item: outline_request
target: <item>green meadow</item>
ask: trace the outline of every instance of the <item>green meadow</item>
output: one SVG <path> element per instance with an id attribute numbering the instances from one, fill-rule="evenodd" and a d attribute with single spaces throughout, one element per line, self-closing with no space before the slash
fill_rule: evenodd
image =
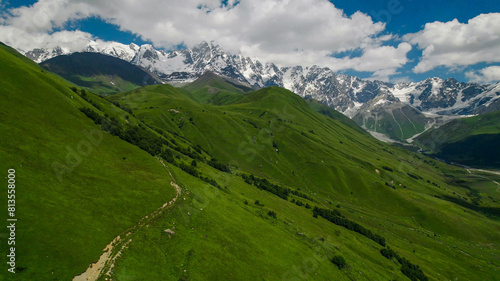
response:
<path id="1" fill-rule="evenodd" d="M 254 91 L 216 76 L 206 75 L 182 89 L 167 85 L 152 85 L 102 98 L 44 70 L 7 47 L 0 46 L 2 80 L 0 114 L 2 170 L 16 169 L 17 226 L 17 272 L 13 280 L 70 280 L 99 259 L 103 248 L 117 236 L 133 229 L 127 237 L 130 241 L 115 260 L 109 276 L 101 274 L 100 280 L 499 280 L 500 198 L 497 188 L 498 176 L 484 178 L 425 156 L 380 142 L 342 115 L 313 101 L 306 101 L 289 91 L 274 86 Z M 134 228 L 141 219 L 175 196 L 169 172 L 182 189 L 177 201 L 162 213 L 151 217 L 146 227 Z M 313 215 L 320 208 L 336 214 L 332 219 Z M 400 257 L 387 258 L 380 252 L 384 249 L 394 251 Z M 374 234 L 384 238 L 385 246 L 371 238 Z M 155 157 L 163 158 L 166 168 Z M 2 253 L 6 251 L 6 243 L 2 243 Z M 0 196 L 7 197 L 4 189 Z"/>

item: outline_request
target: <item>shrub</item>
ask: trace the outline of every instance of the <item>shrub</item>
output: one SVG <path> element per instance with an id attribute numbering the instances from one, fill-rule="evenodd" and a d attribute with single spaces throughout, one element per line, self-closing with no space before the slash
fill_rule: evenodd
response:
<path id="1" fill-rule="evenodd" d="M 213 157 L 211 161 L 208 161 L 208 164 L 214 168 L 219 170 L 223 172 L 229 173 L 231 172 L 227 164 L 224 164 L 219 162 L 214 158 Z"/>
<path id="2" fill-rule="evenodd" d="M 313 217 L 318 218 L 316 217 L 320 216 L 331 222 L 335 224 L 346 228 L 350 230 L 358 233 L 374 241 L 380 245 L 384 247 L 386 246 L 385 238 L 379 235 L 375 234 L 368 229 L 362 226 L 357 223 L 346 218 L 336 209 L 332 210 L 325 209 L 314 207 L 313 212 Z"/>
<path id="3" fill-rule="evenodd" d="M 419 180 L 423 178 L 418 175 L 414 174 L 408 172 L 407 175 L 417 180 Z"/>
<path id="4" fill-rule="evenodd" d="M 276 212 L 272 211 L 268 211 L 268 215 L 273 218 L 277 219 L 277 215 Z"/>
<path id="5" fill-rule="evenodd" d="M 393 169 L 389 167 L 385 166 L 381 167 L 385 170 L 392 172 L 393 172 Z"/>
<path id="6" fill-rule="evenodd" d="M 347 265 L 346 261 L 345 260 L 342 256 L 338 255 L 335 255 L 331 260 L 331 262 L 338 266 L 338 267 L 340 270 L 346 267 Z"/>

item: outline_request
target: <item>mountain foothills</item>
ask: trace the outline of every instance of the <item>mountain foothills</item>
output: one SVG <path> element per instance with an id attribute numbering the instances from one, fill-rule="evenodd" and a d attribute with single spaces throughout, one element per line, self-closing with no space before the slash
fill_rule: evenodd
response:
<path id="1" fill-rule="evenodd" d="M 66 79 L 78 85 L 86 88 L 96 93 L 104 95 L 127 91 L 143 86 L 154 84 L 161 84 L 162 82 L 146 71 L 123 60 L 110 56 L 97 53 L 75 53 L 68 55 L 64 55 L 58 56 L 39 64 L 46 69 L 61 76 Z"/>
<path id="2" fill-rule="evenodd" d="M 500 175 L 462 169 L 379 141 L 358 127 L 351 119 L 315 100 L 305 100 L 288 90 L 274 86 L 256 90 L 210 72 L 181 88 L 163 84 L 145 86 L 104 98 L 77 86 L 46 70 L 5 45 L 0 45 L 0 73 L 2 77 L 0 112 L 0 153 L 2 170 L 16 169 L 17 230 L 15 273 L 8 276 L 9 280 L 74 280 L 87 277 L 94 280 L 499 280 L 500 196 L 497 191 Z M 7 243 L 1 242 L 1 252 L 7 253 Z M 0 197 L 7 198 L 7 191 L 3 188 Z M 0 262 L 5 265 L 7 257 L 2 255 Z M 0 220 L 7 221 L 3 211 Z"/>
<path id="3" fill-rule="evenodd" d="M 8 273 L 6 267 L 10 246 L 6 241 L 6 232 L 2 231 L 1 246 L 2 280 L 69 280 L 85 270 L 90 262 L 94 262 L 101 254 L 103 248 L 120 233 L 173 197 L 176 192 L 169 186 L 170 177 L 152 156 L 138 147 L 105 132 L 81 112 L 80 108 L 90 108 L 106 110 L 114 120 L 124 122 L 127 113 L 99 98 L 87 99 L 71 90 L 74 85 L 47 71 L 7 46 L 0 44 L 0 73 L 2 80 L 0 91 L 0 130 L 2 134 L 0 141 L 1 170 L 15 169 L 16 179 L 16 213 L 15 274 Z M 7 221 L 7 211 L 1 213 L 1 221 Z M 3 198 L 7 198 L 7 188 L 0 192 Z M 130 124 L 137 124 L 133 117 L 129 117 Z M 1 206 L 7 208 L 5 199 Z"/>
<path id="4" fill-rule="evenodd" d="M 427 153 L 439 158 L 452 162 L 470 166 L 496 169 L 500 168 L 500 150 L 498 146 L 500 142 L 500 111 L 496 111 L 489 113 L 467 118 L 456 119 L 438 128 L 427 131 L 415 138 L 415 143 L 420 146 L 426 149 Z"/>
<path id="5" fill-rule="evenodd" d="M 190 49 L 177 50 L 169 52 L 154 49 L 151 45 L 125 45 L 118 43 L 104 43 L 90 42 L 83 52 L 97 52 L 117 57 L 148 70 L 156 75 L 163 81 L 171 84 L 192 82 L 207 71 L 239 81 L 255 89 L 271 86 L 278 86 L 289 90 L 303 97 L 313 98 L 339 111 L 352 118 L 361 126 L 371 131 L 384 134 L 395 140 L 404 141 L 429 128 L 449 121 L 449 116 L 454 117 L 484 113 L 500 109 L 500 84 L 486 85 L 459 82 L 452 78 L 444 80 L 439 78 L 430 78 L 420 82 L 406 82 L 394 84 L 380 81 L 363 80 L 357 77 L 341 74 L 335 74 L 328 68 L 316 66 L 308 67 L 299 66 L 289 67 L 280 67 L 272 63 L 264 63 L 252 58 L 226 53 L 220 46 L 213 42 L 204 42 Z M 51 50 L 39 49 L 24 52 L 26 56 L 37 62 L 41 62 L 57 55 L 68 53 L 60 48 Z"/>

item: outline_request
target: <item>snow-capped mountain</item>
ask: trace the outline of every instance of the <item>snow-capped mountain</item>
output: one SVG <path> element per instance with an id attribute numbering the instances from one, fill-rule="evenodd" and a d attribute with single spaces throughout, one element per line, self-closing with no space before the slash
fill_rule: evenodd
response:
<path id="1" fill-rule="evenodd" d="M 104 42 L 90 41 L 84 49 L 78 51 L 81 52 L 95 52 L 104 54 L 119 58 L 126 61 L 130 62 L 134 58 L 140 47 L 133 43 L 127 45 L 115 42 Z M 60 55 L 64 55 L 73 53 L 75 52 L 68 49 L 64 49 L 60 47 L 57 47 L 53 49 L 36 48 L 27 52 L 19 51 L 32 60 L 38 63 L 42 62 Z"/>
<path id="2" fill-rule="evenodd" d="M 455 115 L 468 115 L 486 112 L 491 105 L 498 109 L 500 102 L 500 82 L 489 86 L 472 83 L 461 83 L 452 78 L 444 80 L 439 78 L 430 78 L 423 81 L 392 84 L 387 82 L 363 80 L 357 77 L 341 74 L 335 74 L 331 69 L 319 66 L 305 67 L 301 66 L 287 67 L 280 67 L 272 63 L 266 63 L 238 54 L 229 54 L 214 42 L 203 42 L 193 48 L 171 51 L 156 50 L 152 45 L 126 45 L 118 43 L 106 43 L 91 41 L 82 51 L 102 53 L 117 57 L 142 67 L 157 75 L 165 82 L 190 82 L 208 71 L 237 80 L 246 85 L 256 88 L 274 85 L 286 88 L 303 97 L 310 97 L 320 101 L 352 118 L 361 110 L 371 110 L 367 103 L 377 97 L 389 97 L 426 114 Z M 24 54 L 38 63 L 55 56 L 69 53 L 69 50 L 56 48 L 51 50 L 36 49 Z M 376 103 L 378 110 L 386 103 Z"/>
<path id="3" fill-rule="evenodd" d="M 426 116 L 421 112 L 410 105 L 402 102 L 389 91 L 378 94 L 377 96 L 363 104 L 352 119 L 363 128 L 371 132 L 381 133 L 389 137 L 394 140 L 404 140 L 410 138 L 426 129 L 427 124 L 435 124 L 441 121 L 437 116 L 435 117 Z"/>
<path id="4" fill-rule="evenodd" d="M 49 59 L 53 58 L 57 56 L 71 53 L 70 51 L 66 50 L 66 51 L 59 47 L 50 50 L 48 49 L 40 48 L 36 48 L 27 52 L 23 52 L 22 50 L 18 50 L 30 59 L 38 63 L 40 63 Z"/>
<path id="5" fill-rule="evenodd" d="M 354 121 L 369 131 L 381 133 L 398 140 L 412 140 L 414 136 L 432 127 L 439 126 L 461 116 L 480 114 L 500 109 L 500 83 L 489 85 L 482 85 L 471 83 L 461 83 L 452 78 L 444 80 L 439 78 L 431 78 L 415 83 L 401 83 L 393 85 L 385 84 L 386 88 L 380 88 L 378 95 L 361 106 L 352 117 Z"/>
<path id="6" fill-rule="evenodd" d="M 422 112 L 439 114 L 444 115 L 468 115 L 477 114 L 483 111 L 487 108 L 500 97 L 500 82 L 492 85 L 482 85 L 474 83 L 463 83 L 451 78 L 445 80 L 438 78 L 429 78 L 423 81 L 415 83 L 404 83 L 396 84 L 390 92 L 405 103 L 410 104 Z"/>
<path id="7" fill-rule="evenodd" d="M 132 60 L 136 55 L 140 47 L 133 43 L 126 45 L 114 42 L 109 43 L 105 44 L 100 44 L 94 41 L 88 44 L 86 48 L 82 51 L 89 52 L 96 52 L 108 55 L 119 58 L 128 62 L 132 61 Z"/>

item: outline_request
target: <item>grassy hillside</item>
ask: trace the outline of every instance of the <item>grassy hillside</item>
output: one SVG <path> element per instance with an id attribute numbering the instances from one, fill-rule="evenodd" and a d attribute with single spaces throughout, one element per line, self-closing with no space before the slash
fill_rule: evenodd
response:
<path id="1" fill-rule="evenodd" d="M 97 53 L 75 53 L 68 55 L 62 55 L 43 62 L 41 66 L 50 71 L 57 74 L 79 86 L 83 87 L 96 93 L 105 95 L 112 94 L 119 92 L 129 91 L 142 86 L 156 84 L 161 84 L 161 82 L 153 77 L 149 73 L 137 66 L 117 58 Z"/>
<path id="2" fill-rule="evenodd" d="M 314 110 L 314 111 L 323 115 L 325 115 L 333 119 L 337 120 L 341 122 L 345 125 L 350 127 L 355 130 L 356 130 L 361 133 L 367 133 L 362 128 L 357 125 L 354 121 L 343 114 L 320 102 L 316 100 L 309 98 L 305 99 L 305 100 L 308 104 L 310 108 Z"/>
<path id="3" fill-rule="evenodd" d="M 254 90 L 236 81 L 232 81 L 227 78 L 220 77 L 209 71 L 203 74 L 203 75 L 193 82 L 183 87 L 186 91 L 186 94 L 192 99 L 201 103 L 208 103 L 217 105 L 221 105 L 233 102 L 242 98 L 242 94 L 243 94 Z"/>
<path id="4" fill-rule="evenodd" d="M 6 264 L 7 243 L 2 239 L 0 260 L 3 265 L 2 280 L 69 280 L 86 269 L 89 263 L 96 261 L 105 245 L 144 216 L 174 196 L 174 190 L 168 183 L 169 176 L 159 162 L 146 152 L 101 130 L 78 109 L 82 107 L 94 107 L 70 89 L 70 84 L 44 70 L 5 45 L 0 45 L 0 57 L 2 84 L 0 91 L 0 130 L 2 134 L 0 141 L 0 167 L 6 178 L 8 168 L 16 170 L 16 209 L 17 227 L 16 238 L 17 274 L 7 273 Z M 6 210 L 7 187 L 0 191 L 2 209 Z M 7 213 L 2 211 L 1 221 L 5 223 Z M 115 107 L 117 114 L 127 114 Z"/>
<path id="5" fill-rule="evenodd" d="M 425 125 L 429 120 L 421 113 L 415 109 L 407 105 L 400 103 L 395 103 L 395 104 L 380 108 L 370 108 L 368 104 L 361 108 L 360 111 L 353 119 L 358 125 L 371 131 L 377 132 L 386 135 L 392 139 L 403 141 L 425 130 Z"/>
<path id="6" fill-rule="evenodd" d="M 1 47 L 0 60 L 7 69 L 1 73 L 7 82 L 1 90 L 1 130 L 7 132 L 1 144 L 2 169 L 16 168 L 19 213 L 18 248 L 18 280 L 68 280 L 84 271 L 89 263 L 97 261 L 105 245 L 121 234 L 123 240 L 116 245 L 105 268 L 109 275 L 100 274 L 99 280 L 464 280 L 498 280 L 500 228 L 499 196 L 495 184 L 499 179 L 492 176 L 469 174 L 464 170 L 379 142 L 334 112 L 317 113 L 321 108 L 284 89 L 273 87 L 247 93 L 226 91 L 235 96 L 219 105 L 207 103 L 188 88 L 179 89 L 166 85 L 153 85 L 108 97 L 112 103 L 82 89 L 70 89 L 71 85 L 22 58 L 10 49 Z M 175 183 L 183 191 L 170 208 L 140 220 L 173 197 Z M 84 150 L 85 128 L 103 139 L 88 153 Z M 55 174 L 53 164 L 57 162 L 70 166 L 71 171 Z M 72 150 L 84 155 L 72 165 Z M 152 155 L 163 158 L 166 169 Z"/>
<path id="7" fill-rule="evenodd" d="M 490 168 L 500 168 L 500 151 L 496 148 L 500 140 L 500 111 L 497 111 L 468 118 L 456 119 L 442 126 L 424 133 L 415 139 L 416 144 L 421 146 L 432 155 L 448 161 L 472 166 Z"/>
<path id="8" fill-rule="evenodd" d="M 498 196 L 493 192 L 476 189 L 480 178 L 465 178 L 464 171 L 448 166 L 431 159 L 386 145 L 361 132 L 327 116 L 318 114 L 301 98 L 286 90 L 273 87 L 245 94 L 241 99 L 222 106 L 199 103 L 180 90 L 167 85 L 145 87 L 109 98 L 131 108 L 136 116 L 150 127 L 171 132 L 201 148 L 221 163 L 228 163 L 232 173 L 222 173 L 201 162 L 196 168 L 218 181 L 219 189 L 183 174 L 172 166 L 186 193 L 178 208 L 161 219 L 158 226 L 137 235 L 137 243 L 128 249 L 114 271 L 118 279 L 128 280 L 147 272 L 150 279 L 193 280 L 221 276 L 225 279 L 275 280 L 291 278 L 322 280 L 326 278 L 374 280 L 404 280 L 398 261 L 385 259 L 380 252 L 383 247 L 367 237 L 321 218 L 313 219 L 311 209 L 305 208 L 306 203 L 312 208 L 337 209 L 349 220 L 359 224 L 386 238 L 388 245 L 402 256 L 419 266 L 431 280 L 462 278 L 473 280 L 478 278 L 495 279 L 498 235 L 493 229 L 500 230 Z M 266 179 L 283 187 L 298 191 L 307 198 L 274 191 L 241 177 L 242 173 Z M 340 270 L 329 261 L 335 255 L 342 255 L 350 266 Z M 161 230 L 176 228 L 176 234 L 170 237 Z M 160 265 L 161 270 L 153 271 L 153 261 Z"/>

